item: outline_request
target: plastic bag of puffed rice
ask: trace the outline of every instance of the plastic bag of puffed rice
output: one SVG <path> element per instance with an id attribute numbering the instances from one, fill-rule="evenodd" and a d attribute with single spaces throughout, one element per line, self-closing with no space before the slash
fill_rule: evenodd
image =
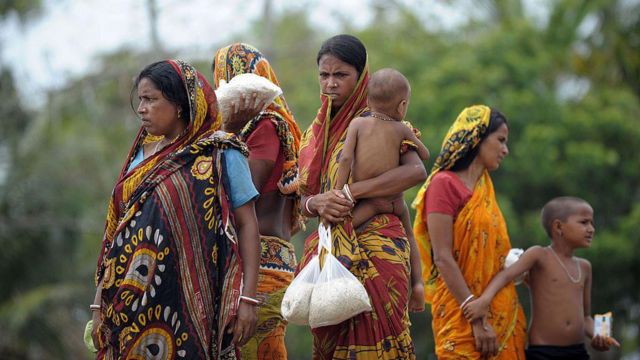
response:
<path id="1" fill-rule="evenodd" d="M 314 285 L 320 274 L 320 268 L 318 256 L 316 254 L 298 274 L 290 284 L 285 292 L 281 305 L 281 313 L 286 320 L 294 324 L 301 325 L 309 325 L 309 315 L 310 303 Z"/>
<path id="2" fill-rule="evenodd" d="M 362 284 L 331 252 L 331 227 L 325 228 L 321 223 L 319 227 L 320 239 L 320 244 L 327 249 L 322 269 L 313 289 L 309 313 L 309 325 L 314 328 L 337 324 L 363 312 L 372 310 L 368 293 Z"/>

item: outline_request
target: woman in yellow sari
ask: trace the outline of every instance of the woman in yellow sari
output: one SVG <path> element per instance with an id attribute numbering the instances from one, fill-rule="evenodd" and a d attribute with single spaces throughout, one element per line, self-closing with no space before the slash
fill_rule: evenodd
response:
<path id="1" fill-rule="evenodd" d="M 338 190 L 333 190 L 336 179 L 339 158 L 350 121 L 368 111 L 366 99 L 368 79 L 367 53 L 364 45 L 355 37 L 348 35 L 337 35 L 324 42 L 317 56 L 322 103 L 315 120 L 303 136 L 300 155 L 300 172 L 303 216 L 318 217 L 332 223 L 333 255 L 362 282 L 370 297 L 373 311 L 362 313 L 337 325 L 312 329 L 314 340 L 313 359 L 415 359 L 413 343 L 409 331 L 408 300 L 410 280 L 409 244 L 400 220 L 393 214 L 379 214 L 355 231 L 348 216 L 354 204 Z M 401 192 L 426 175 L 418 155 L 412 150 L 401 156 L 402 165 L 375 178 L 350 184 L 351 195 L 357 200 L 373 197 L 387 196 Z M 314 232 L 306 240 L 299 270 L 310 260 L 317 250 L 318 233 Z"/>
<path id="2" fill-rule="evenodd" d="M 497 111 L 483 105 L 465 108 L 457 118 L 445 137 L 442 148 L 429 177 L 419 192 L 414 204 L 417 210 L 414 231 L 421 255 L 426 301 L 430 303 L 433 317 L 432 325 L 436 346 L 436 354 L 439 359 L 476 359 L 490 357 L 501 359 L 524 359 L 525 335 L 525 319 L 513 284 L 504 287 L 493 300 L 488 318 L 469 323 L 462 314 L 462 305 L 481 294 L 490 281 L 504 266 L 505 258 L 511 247 L 505 222 L 497 202 L 489 172 L 497 169 L 508 152 L 507 142 L 509 131 L 505 117 Z"/>

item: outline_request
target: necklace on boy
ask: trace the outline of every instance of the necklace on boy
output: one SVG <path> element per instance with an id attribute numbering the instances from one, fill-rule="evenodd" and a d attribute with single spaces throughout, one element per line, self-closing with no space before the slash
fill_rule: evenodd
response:
<path id="1" fill-rule="evenodd" d="M 384 121 L 391 121 L 389 122 L 398 121 L 386 115 L 375 112 L 371 111 L 373 112 L 370 112 L 370 116 Z"/>
<path id="2" fill-rule="evenodd" d="M 552 246 L 548 246 L 557 260 L 564 270 L 571 282 L 577 284 L 580 282 L 581 278 L 581 269 L 579 264 L 577 260 L 574 258 L 573 259 L 576 264 L 577 268 L 577 279 L 574 279 L 568 271 L 568 270 L 555 251 Z"/>

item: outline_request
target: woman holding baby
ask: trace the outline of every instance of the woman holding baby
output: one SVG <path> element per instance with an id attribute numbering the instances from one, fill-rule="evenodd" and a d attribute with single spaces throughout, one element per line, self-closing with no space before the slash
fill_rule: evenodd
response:
<path id="1" fill-rule="evenodd" d="M 393 214 L 381 214 L 374 217 L 356 233 L 349 219 L 350 212 L 359 199 L 388 196 L 399 193 L 426 175 L 419 156 L 413 151 L 406 151 L 401 160 L 403 165 L 370 180 L 349 184 L 350 194 L 355 202 L 350 201 L 340 190 L 333 190 L 340 153 L 350 121 L 368 111 L 366 98 L 369 73 L 366 49 L 360 40 L 350 35 L 337 35 L 325 41 L 320 48 L 317 58 L 321 96 L 321 106 L 310 128 L 304 133 L 300 151 L 301 207 L 305 217 L 317 217 L 332 224 L 333 255 L 364 284 L 371 300 L 373 311 L 360 314 L 337 325 L 312 329 L 314 340 L 314 359 L 415 359 L 414 346 L 409 332 L 408 297 L 410 290 L 409 243 L 400 220 Z M 314 232 L 305 242 L 304 253 L 299 268 L 303 267 L 317 251 L 318 233 Z"/>

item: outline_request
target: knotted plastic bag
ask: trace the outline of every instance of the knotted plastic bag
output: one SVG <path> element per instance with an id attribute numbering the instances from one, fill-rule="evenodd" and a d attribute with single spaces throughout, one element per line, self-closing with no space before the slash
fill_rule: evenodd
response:
<path id="1" fill-rule="evenodd" d="M 518 260 L 522 254 L 523 254 L 524 250 L 519 248 L 511 248 L 505 260 L 505 268 L 509 267 L 510 266 Z M 515 284 L 517 285 L 521 284 L 528 273 L 529 272 L 525 272 L 518 276 L 515 280 Z"/>
<path id="2" fill-rule="evenodd" d="M 314 285 L 320 274 L 320 268 L 318 255 L 315 255 L 297 275 L 288 287 L 283 297 L 281 305 L 281 313 L 286 320 L 294 324 L 301 325 L 309 325 L 309 315 L 310 303 Z"/>
<path id="3" fill-rule="evenodd" d="M 319 224 L 319 247 L 324 247 L 327 251 L 322 269 L 314 287 L 311 299 L 309 318 L 309 325 L 314 328 L 337 324 L 363 312 L 372 310 L 368 294 L 360 282 L 331 252 L 332 243 L 331 238 L 331 228 Z"/>

